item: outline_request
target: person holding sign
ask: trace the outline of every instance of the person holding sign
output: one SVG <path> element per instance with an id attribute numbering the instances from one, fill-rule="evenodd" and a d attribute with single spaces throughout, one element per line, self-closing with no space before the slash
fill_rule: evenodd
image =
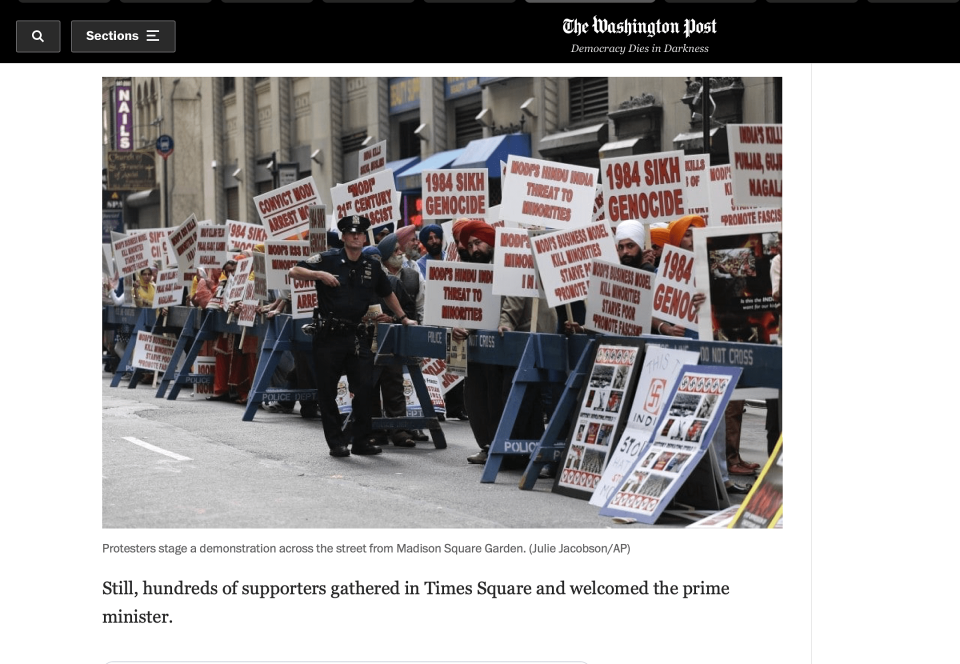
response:
<path id="1" fill-rule="evenodd" d="M 645 270 L 650 272 L 654 272 L 656 256 L 653 249 L 644 249 L 645 241 L 643 224 L 637 221 L 629 220 L 620 223 L 616 229 L 617 251 L 621 265 L 627 266 Z"/>
<path id="2" fill-rule="evenodd" d="M 706 222 L 698 215 L 687 215 L 673 221 L 668 225 L 666 238 L 667 244 L 678 247 L 687 251 L 693 251 L 693 228 L 706 228 Z M 668 322 L 654 316 L 650 325 L 658 334 L 670 336 L 687 336 L 693 338 L 699 338 L 697 332 L 678 325 L 673 325 Z M 692 304 L 697 310 L 707 298 L 701 292 L 692 297 Z"/>
<path id="3" fill-rule="evenodd" d="M 443 248 L 443 231 L 441 226 L 435 224 L 431 224 L 423 227 L 419 234 L 419 241 L 426 250 L 425 254 L 417 260 L 417 265 L 423 278 L 426 279 L 427 261 L 432 260 L 443 260 L 442 250 Z"/>
<path id="4" fill-rule="evenodd" d="M 464 399 L 470 424 L 480 451 L 467 459 L 470 464 L 485 464 L 509 395 L 516 369 L 497 365 L 468 362 Z M 494 228 L 482 220 L 471 220 L 463 227 L 460 237 L 470 253 L 471 263 L 490 263 L 493 259 L 496 232 Z M 543 433 L 543 407 L 538 389 L 528 389 L 517 420 L 513 425 L 513 436 L 532 440 L 540 437 Z M 530 331 L 532 327 L 533 302 L 530 298 L 507 296 L 502 299 L 498 330 L 502 334 L 507 331 Z M 552 332 L 557 328 L 557 314 L 545 301 L 541 300 L 538 308 L 537 329 Z M 470 332 L 463 328 L 452 328 L 453 337 L 458 340 L 466 339 Z"/>
<path id="5" fill-rule="evenodd" d="M 134 302 L 137 307 L 152 308 L 156 290 L 155 284 L 153 282 L 154 273 L 152 267 L 148 267 L 141 270 L 139 274 L 139 278 L 134 285 Z"/>
<path id="6" fill-rule="evenodd" d="M 371 379 L 374 368 L 374 358 L 371 349 L 371 331 L 363 320 L 371 305 L 379 304 L 380 297 L 395 316 L 394 320 L 405 325 L 417 325 L 403 311 L 379 262 L 362 254 L 366 233 L 370 226 L 369 218 L 354 215 L 340 219 L 337 225 L 342 234 L 344 247 L 311 256 L 290 269 L 288 274 L 295 279 L 316 281 L 317 305 L 315 312 L 317 328 L 313 341 L 314 366 L 318 384 L 317 395 L 322 425 L 331 457 L 350 457 L 349 441 L 340 426 L 337 392 L 340 376 L 346 374 L 353 395 L 353 416 L 352 453 L 363 455 L 381 454 L 382 448 L 370 442 L 373 398 Z"/>

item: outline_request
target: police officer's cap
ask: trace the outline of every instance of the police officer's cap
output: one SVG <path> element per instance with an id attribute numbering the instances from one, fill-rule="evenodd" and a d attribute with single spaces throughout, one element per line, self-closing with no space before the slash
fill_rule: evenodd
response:
<path id="1" fill-rule="evenodd" d="M 371 222 L 367 218 L 356 215 L 351 215 L 340 219 L 337 223 L 338 229 L 343 233 L 351 232 L 352 233 L 363 233 L 367 231 L 371 224 Z"/>

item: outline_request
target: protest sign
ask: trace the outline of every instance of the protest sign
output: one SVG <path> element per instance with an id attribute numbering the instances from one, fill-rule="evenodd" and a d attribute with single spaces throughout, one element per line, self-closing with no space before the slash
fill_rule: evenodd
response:
<path id="1" fill-rule="evenodd" d="M 165 371 L 173 355 L 178 340 L 143 331 L 138 331 L 131 364 L 137 368 L 152 371 Z"/>
<path id="2" fill-rule="evenodd" d="M 611 335 L 636 336 L 650 333 L 653 274 L 639 269 L 605 261 L 596 260 L 592 262 L 589 284 L 584 328 Z"/>
<path id="3" fill-rule="evenodd" d="M 588 294 L 588 285 L 592 260 L 602 260 L 613 263 L 619 262 L 613 236 L 608 221 L 570 230 L 547 233 L 533 238 L 531 244 L 534 251 L 535 262 L 549 306 L 554 307 L 570 302 L 584 299 Z"/>
<path id="4" fill-rule="evenodd" d="M 486 169 L 445 169 L 443 170 L 424 170 L 422 176 L 422 215 L 424 220 L 457 218 L 466 216 L 485 218 L 488 206 L 488 179 Z"/>
<path id="5" fill-rule="evenodd" d="M 364 177 L 385 169 L 386 165 L 387 143 L 385 140 L 368 147 L 362 148 L 358 152 L 358 177 Z"/>
<path id="6" fill-rule="evenodd" d="M 618 224 L 622 221 L 633 220 L 649 223 L 669 221 L 687 214 L 684 196 L 684 166 L 685 156 L 683 151 L 664 152 L 601 160 L 602 183 L 606 217 L 611 224 Z"/>
<path id="7" fill-rule="evenodd" d="M 611 495 L 599 513 L 603 516 L 617 516 L 634 518 L 643 523 L 653 524 L 706 452 L 742 370 L 737 367 L 720 367 L 683 365 L 673 390 L 655 425 L 653 436 L 642 448 L 616 490 Z"/>
<path id="8" fill-rule="evenodd" d="M 325 212 L 325 207 L 323 204 L 310 206 L 309 211 L 309 231 L 310 255 L 321 253 L 327 250 L 327 226 Z"/>
<path id="9" fill-rule="evenodd" d="M 192 373 L 211 376 L 211 383 L 201 383 L 197 382 L 193 383 L 193 396 L 206 395 L 213 395 L 213 387 L 212 378 L 215 372 L 216 357 L 212 356 L 198 356 L 195 361 Z"/>
<path id="10" fill-rule="evenodd" d="M 227 250 L 232 251 L 238 251 L 252 250 L 256 245 L 263 244 L 268 238 L 266 230 L 262 225 L 235 221 L 227 219 L 225 225 L 227 232 Z"/>
<path id="11" fill-rule="evenodd" d="M 618 443 L 612 452 L 590 499 L 590 503 L 599 507 L 604 505 L 636 460 L 640 451 L 650 438 L 661 410 L 682 366 L 686 364 L 698 364 L 699 354 L 693 351 L 683 351 L 668 347 L 656 346 L 648 343 L 645 348 L 641 371 L 624 430 Z"/>
<path id="12" fill-rule="evenodd" d="M 252 271 L 255 277 L 255 297 L 262 302 L 266 300 L 268 295 L 267 291 L 268 289 L 266 282 L 266 261 L 265 254 L 257 252 L 252 255 L 253 261 Z"/>
<path id="13" fill-rule="evenodd" d="M 710 193 L 710 154 L 687 155 L 684 159 L 684 182 L 683 186 L 684 206 L 687 214 L 700 215 L 709 225 Z"/>
<path id="14" fill-rule="evenodd" d="M 782 124 L 745 124 L 743 125 L 727 125 L 727 132 L 733 188 L 733 198 L 736 205 L 764 207 L 782 207 Z"/>
<path id="15" fill-rule="evenodd" d="M 250 279 L 253 261 L 251 257 L 245 257 L 237 261 L 237 265 L 227 284 L 224 297 L 224 309 L 229 309 L 231 305 L 242 300 L 247 288 L 247 283 Z"/>
<path id="16" fill-rule="evenodd" d="M 288 271 L 298 263 L 305 260 L 311 255 L 310 242 L 305 240 L 301 241 L 276 241 L 272 240 L 265 243 L 266 285 L 267 289 L 289 289 L 290 279 Z"/>
<path id="17" fill-rule="evenodd" d="M 196 260 L 198 229 L 198 222 L 192 213 L 180 226 L 176 227 L 170 235 L 169 240 L 180 271 L 185 274 L 193 270 L 196 266 Z"/>
<path id="18" fill-rule="evenodd" d="M 315 183 L 312 177 L 307 177 L 253 198 L 262 225 L 270 239 L 285 239 L 308 229 L 309 223 L 309 206 L 320 204 L 321 200 Z"/>
<path id="19" fill-rule="evenodd" d="M 165 267 L 177 264 L 176 256 L 169 241 L 169 235 L 173 229 L 147 229 L 150 248 L 151 263 Z"/>
<path id="20" fill-rule="evenodd" d="M 113 251 L 118 273 L 122 277 L 133 275 L 144 269 L 153 265 L 151 257 L 149 238 L 146 232 L 127 235 L 111 231 Z"/>
<path id="21" fill-rule="evenodd" d="M 257 315 L 259 311 L 260 300 L 256 297 L 256 278 L 247 280 L 237 317 L 237 321 L 240 326 L 247 327 L 251 327 L 255 324 Z"/>
<path id="22" fill-rule="evenodd" d="M 526 230 L 501 227 L 495 229 L 495 248 L 493 260 L 494 270 L 493 293 L 499 295 L 510 295 L 528 297 L 540 297 L 540 290 L 528 234 Z"/>
<path id="23" fill-rule="evenodd" d="M 178 268 L 159 270 L 158 272 L 155 286 L 156 290 L 153 302 L 153 308 L 158 308 L 174 306 L 178 306 L 182 303 L 183 297 L 183 286 Z"/>
<path id="24" fill-rule="evenodd" d="M 694 331 L 698 330 L 698 311 L 691 300 L 698 291 L 695 287 L 694 253 L 669 244 L 663 249 L 660 265 L 657 271 L 653 299 L 653 316 L 673 324 Z"/>
<path id="25" fill-rule="evenodd" d="M 783 479 L 782 434 L 757 481 L 737 511 L 729 527 L 734 528 L 774 528 L 781 521 L 783 510 Z"/>
<path id="26" fill-rule="evenodd" d="M 446 363 L 444 360 L 436 358 L 424 358 L 421 364 L 421 371 L 423 375 L 436 376 L 440 384 L 441 391 L 444 395 L 451 389 L 463 381 L 464 376 L 448 372 Z"/>
<path id="27" fill-rule="evenodd" d="M 587 224 L 591 221 L 598 173 L 597 169 L 510 155 L 507 164 L 507 176 L 503 184 L 500 217 L 517 223 L 552 228 L 570 228 Z"/>
<path id="28" fill-rule="evenodd" d="M 771 261 L 780 251 L 779 233 L 782 224 L 759 224 L 740 227 L 709 227 L 697 230 L 694 234 L 695 273 L 698 290 L 706 295 L 706 302 L 700 307 L 698 331 L 700 339 L 728 341 L 742 341 L 765 344 L 777 342 L 781 303 L 774 298 L 770 274 Z"/>
<path id="29" fill-rule="evenodd" d="M 218 225 L 200 225 L 198 232 L 196 266 L 208 271 L 214 268 L 221 268 L 227 258 L 227 227 Z"/>
<path id="30" fill-rule="evenodd" d="M 605 220 L 606 218 L 604 206 L 604 202 L 603 189 L 601 184 L 597 183 L 595 190 L 595 194 L 593 206 L 592 218 L 591 219 L 593 223 Z"/>
<path id="31" fill-rule="evenodd" d="M 763 223 L 777 223 L 782 222 L 782 209 L 766 207 L 762 208 L 736 205 L 733 199 L 733 185 L 731 171 L 731 166 L 727 164 L 710 168 L 710 208 L 713 212 L 712 216 L 704 218 L 708 226 L 734 226 Z"/>
<path id="32" fill-rule="evenodd" d="M 386 169 L 368 176 L 331 188 L 332 204 L 338 220 L 354 214 L 367 218 L 374 226 L 391 222 L 395 224 L 399 219 L 399 210 L 400 196 L 396 190 L 392 169 Z"/>
<path id="33" fill-rule="evenodd" d="M 451 327 L 494 330 L 498 328 L 501 305 L 501 297 L 492 293 L 493 266 L 441 261 L 428 261 L 427 266 L 424 318 L 424 324 Z"/>
<path id="34" fill-rule="evenodd" d="M 603 343 L 599 345 L 588 373 L 588 379 L 581 389 L 579 412 L 569 434 L 560 467 L 555 478 L 553 492 L 580 498 L 589 499 L 600 479 L 609 452 L 623 427 L 623 419 L 632 396 L 634 369 L 641 355 L 640 339 L 633 342 Z"/>
<path id="35" fill-rule="evenodd" d="M 422 375 L 434 410 L 437 414 L 445 414 L 445 405 L 440 377 L 436 375 L 423 373 Z M 423 417 L 423 410 L 409 374 L 405 369 L 403 376 L 403 392 L 406 402 L 406 416 L 411 417 Z"/>
<path id="36" fill-rule="evenodd" d="M 317 305 L 317 299 L 316 282 L 312 280 L 291 279 L 292 292 L 291 299 L 291 315 L 293 319 L 312 318 L 314 309 Z"/>

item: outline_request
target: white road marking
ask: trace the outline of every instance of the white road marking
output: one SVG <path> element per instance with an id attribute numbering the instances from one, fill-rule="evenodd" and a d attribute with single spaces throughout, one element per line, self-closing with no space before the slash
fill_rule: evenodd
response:
<path id="1" fill-rule="evenodd" d="M 144 448 L 170 457 L 179 461 L 187 461 L 193 459 L 163 449 L 150 444 L 133 437 L 124 437 L 124 439 L 134 444 Z"/>

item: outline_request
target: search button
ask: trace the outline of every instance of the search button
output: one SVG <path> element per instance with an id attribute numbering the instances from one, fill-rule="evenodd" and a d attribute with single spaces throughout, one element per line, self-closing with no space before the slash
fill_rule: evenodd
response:
<path id="1" fill-rule="evenodd" d="M 60 53 L 60 21 L 24 21 L 18 20 L 16 32 L 17 36 L 17 53 Z"/>

